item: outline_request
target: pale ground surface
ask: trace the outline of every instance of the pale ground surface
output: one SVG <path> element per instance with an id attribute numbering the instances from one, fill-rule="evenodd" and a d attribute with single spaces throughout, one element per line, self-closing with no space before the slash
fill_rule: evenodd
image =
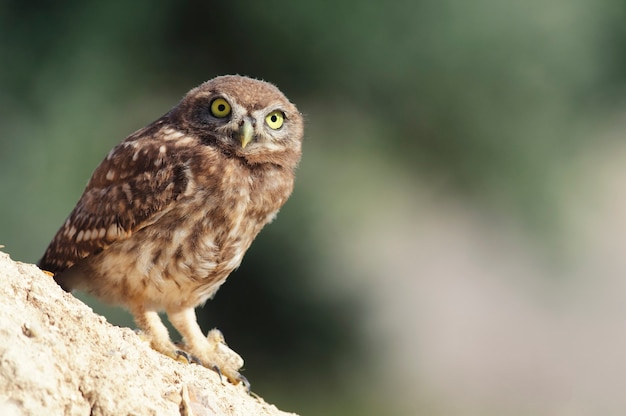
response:
<path id="1" fill-rule="evenodd" d="M 274 406 L 247 394 L 244 387 L 221 382 L 217 374 L 198 365 L 179 363 L 152 350 L 131 329 L 114 327 L 83 303 L 61 289 L 52 278 L 41 272 L 36 266 L 12 261 L 7 254 L 0 252 L 0 415 L 6 415 L 255 415 L 288 415 Z"/>

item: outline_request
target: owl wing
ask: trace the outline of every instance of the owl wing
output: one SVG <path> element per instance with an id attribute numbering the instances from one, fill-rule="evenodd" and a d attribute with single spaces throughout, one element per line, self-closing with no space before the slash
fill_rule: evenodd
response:
<path id="1" fill-rule="evenodd" d="M 95 170 L 82 196 L 64 224 L 57 233 L 38 264 L 40 268 L 56 274 L 70 267 L 80 260 L 103 250 L 116 241 L 127 239 L 136 231 L 153 223 L 171 208 L 174 202 L 182 196 L 189 182 L 186 165 L 180 156 L 180 152 L 168 152 L 168 145 L 162 138 L 162 129 L 158 127 L 163 122 L 157 122 L 137 132 L 115 147 Z"/>

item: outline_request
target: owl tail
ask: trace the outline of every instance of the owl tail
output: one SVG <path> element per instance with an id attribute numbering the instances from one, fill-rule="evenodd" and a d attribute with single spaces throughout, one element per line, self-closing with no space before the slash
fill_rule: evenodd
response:
<path id="1" fill-rule="evenodd" d="M 81 287 L 81 284 L 88 275 L 85 264 L 85 261 L 80 261 L 68 269 L 54 275 L 54 279 L 65 291 L 70 292 Z"/>

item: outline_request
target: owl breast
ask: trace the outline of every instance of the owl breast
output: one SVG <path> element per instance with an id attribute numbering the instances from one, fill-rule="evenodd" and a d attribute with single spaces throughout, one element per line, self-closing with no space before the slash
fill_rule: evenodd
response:
<path id="1" fill-rule="evenodd" d="M 214 176 L 189 175 L 200 179 L 190 181 L 186 191 L 173 209 L 159 217 L 157 222 L 135 232 L 129 239 L 116 242 L 102 252 L 87 259 L 87 265 L 91 274 L 100 277 L 85 280 L 88 286 L 81 288 L 105 300 L 115 303 L 131 303 L 135 297 L 141 298 L 147 307 L 161 310 L 180 306 L 193 307 L 204 302 L 214 294 L 230 273 L 239 266 L 246 251 L 263 226 L 272 220 L 291 192 L 293 181 L 284 179 L 280 170 L 274 167 L 256 168 L 251 172 L 249 167 L 236 161 L 231 161 L 222 166 L 222 174 L 216 184 Z"/>

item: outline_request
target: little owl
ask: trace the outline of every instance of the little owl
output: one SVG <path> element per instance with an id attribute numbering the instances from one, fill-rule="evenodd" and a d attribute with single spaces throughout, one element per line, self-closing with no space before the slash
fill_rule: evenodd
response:
<path id="1" fill-rule="evenodd" d="M 303 120 L 296 107 L 274 86 L 265 82 L 240 76 L 221 76 L 213 79 L 188 92 L 178 104 L 161 118 L 132 134 L 111 150 L 94 172 L 76 206 L 55 236 L 38 265 L 53 274 L 56 281 L 66 290 L 82 290 L 108 303 L 122 305 L 129 309 L 137 324 L 157 351 L 173 357 L 178 352 L 157 312 L 165 311 L 170 321 L 183 337 L 183 349 L 207 367 L 217 369 L 235 384 L 244 378 L 238 372 L 243 364 L 242 358 L 227 347 L 220 332 L 214 328 L 205 338 L 197 322 L 194 308 L 212 297 L 230 273 L 240 265 L 243 255 L 263 226 L 271 221 L 291 194 L 294 183 L 294 172 L 301 155 Z"/>

